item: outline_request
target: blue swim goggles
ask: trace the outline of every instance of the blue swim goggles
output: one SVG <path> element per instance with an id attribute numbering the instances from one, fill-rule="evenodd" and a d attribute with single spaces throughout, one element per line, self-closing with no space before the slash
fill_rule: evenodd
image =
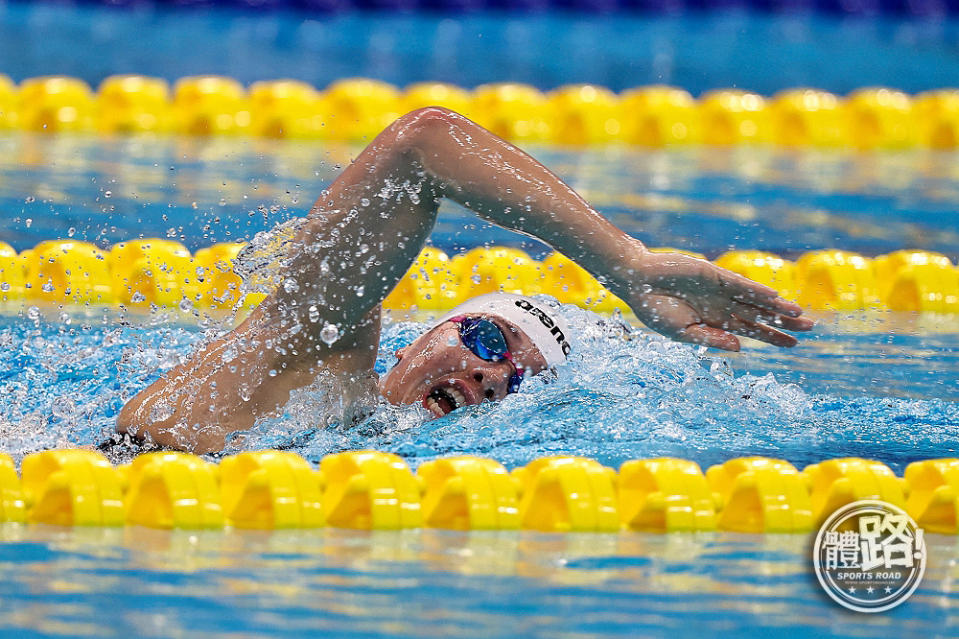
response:
<path id="1" fill-rule="evenodd" d="M 518 392 L 524 373 L 524 369 L 518 367 L 509 350 L 505 336 L 500 328 L 494 323 L 488 319 L 463 316 L 456 316 L 447 320 L 458 325 L 460 338 L 464 346 L 482 360 L 494 362 L 504 360 L 509 361 L 515 370 L 508 380 L 507 393 L 514 393 Z"/>

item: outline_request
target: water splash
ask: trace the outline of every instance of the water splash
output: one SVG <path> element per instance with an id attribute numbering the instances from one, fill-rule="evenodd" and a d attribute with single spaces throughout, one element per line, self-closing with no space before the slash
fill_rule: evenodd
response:
<path id="1" fill-rule="evenodd" d="M 883 460 L 899 471 L 913 459 L 955 455 L 958 448 L 959 405 L 930 397 L 905 399 L 807 392 L 772 375 L 735 374 L 722 355 L 628 327 L 623 321 L 567 306 L 561 310 L 573 330 L 573 350 L 568 364 L 525 381 L 520 392 L 498 402 L 463 408 L 432 422 L 421 407 L 394 407 L 381 402 L 370 416 L 354 424 L 353 416 L 364 414 L 375 393 L 371 380 L 323 379 L 296 394 L 280 415 L 261 420 L 252 431 L 233 440 L 234 450 L 282 446 L 315 460 L 331 452 L 370 447 L 397 452 L 415 464 L 441 455 L 476 454 L 491 456 L 513 467 L 546 454 L 586 454 L 614 466 L 628 459 L 666 455 L 692 458 L 704 466 L 740 455 L 760 454 L 785 458 L 800 466 L 828 457 L 854 454 Z M 206 333 L 176 323 L 171 315 L 151 318 L 139 327 L 105 320 L 94 322 L 75 317 L 71 326 L 46 319 L 0 318 L 0 435 L 3 449 L 16 457 L 40 449 L 96 443 L 108 435 L 125 400 L 187 357 L 197 344 L 222 330 L 207 324 Z M 376 369 L 381 374 L 394 363 L 393 351 L 411 342 L 426 326 L 415 322 L 385 323 Z"/>

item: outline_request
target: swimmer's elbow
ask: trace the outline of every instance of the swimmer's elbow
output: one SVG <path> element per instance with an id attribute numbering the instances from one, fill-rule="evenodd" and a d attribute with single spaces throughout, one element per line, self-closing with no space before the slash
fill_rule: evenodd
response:
<path id="1" fill-rule="evenodd" d="M 395 137 L 396 143 L 406 150 L 427 148 L 436 142 L 438 137 L 448 137 L 452 135 L 455 128 L 469 122 L 465 117 L 447 108 L 438 106 L 429 106 L 414 110 L 398 118 L 390 127 Z"/>

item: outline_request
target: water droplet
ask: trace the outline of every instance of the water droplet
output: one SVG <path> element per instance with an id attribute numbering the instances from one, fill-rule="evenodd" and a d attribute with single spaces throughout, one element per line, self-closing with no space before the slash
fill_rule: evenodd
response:
<path id="1" fill-rule="evenodd" d="M 299 290 L 299 286 L 294 278 L 286 278 L 283 282 L 283 287 L 286 292 L 291 294 L 296 292 Z"/>
<path id="2" fill-rule="evenodd" d="M 340 336 L 338 326 L 331 324 L 326 324 L 320 332 L 320 339 L 328 345 L 331 345 L 338 340 Z"/>
<path id="3" fill-rule="evenodd" d="M 32 219 L 30 218 L 26 218 L 25 221 L 25 226 L 28 228 L 30 228 L 32 224 Z"/>
<path id="4" fill-rule="evenodd" d="M 278 375 L 278 371 L 274 369 L 270 369 L 267 374 L 271 377 L 275 377 Z"/>
<path id="5" fill-rule="evenodd" d="M 39 320 L 40 316 L 40 312 L 39 308 L 35 306 L 30 306 L 27 311 L 27 316 L 30 320 L 35 321 Z"/>
<path id="6" fill-rule="evenodd" d="M 141 303 L 146 301 L 146 297 L 138 291 L 135 291 L 131 297 L 131 302 L 136 303 Z"/>
<path id="7" fill-rule="evenodd" d="M 363 286 L 358 286 L 356 289 L 356 293 L 357 297 L 363 297 L 365 292 L 365 287 Z"/>
<path id="8" fill-rule="evenodd" d="M 239 395 L 242 401 L 246 402 L 251 399 L 251 393 L 249 387 L 245 384 L 241 384 L 238 389 Z"/>
<path id="9" fill-rule="evenodd" d="M 10 291 L 11 287 L 9 283 L 5 281 L 4 282 L 0 282 L 0 291 L 6 292 Z"/>
<path id="10" fill-rule="evenodd" d="M 41 288 L 45 292 L 49 293 L 54 291 L 55 289 L 54 285 L 53 285 L 52 281 L 49 280 L 43 284 Z"/>
<path id="11" fill-rule="evenodd" d="M 171 238 L 176 237 L 178 231 L 174 228 L 172 227 L 166 230 L 166 236 Z"/>
<path id="12" fill-rule="evenodd" d="M 171 405 L 165 402 L 159 402 L 152 407 L 149 416 L 150 422 L 161 422 L 166 420 L 173 416 L 174 411 Z"/>
<path id="13" fill-rule="evenodd" d="M 112 197 L 112 191 L 108 190 L 103 193 L 105 198 L 109 198 Z"/>
<path id="14" fill-rule="evenodd" d="M 182 312 L 187 313 L 191 312 L 193 309 L 193 304 L 191 300 L 185 297 L 180 300 L 178 307 Z"/>
<path id="15" fill-rule="evenodd" d="M 68 237 L 72 237 L 75 235 L 76 231 L 77 230 L 73 227 L 70 227 L 68 230 L 67 235 L 68 233 Z"/>
<path id="16" fill-rule="evenodd" d="M 35 200 L 36 199 L 32 196 L 29 196 L 25 198 L 25 203 L 33 203 Z M 28 224 L 29 222 L 31 220 L 28 220 Z"/>
<path id="17" fill-rule="evenodd" d="M 320 316 L 319 309 L 315 305 L 311 305 L 308 309 L 308 318 L 311 323 L 315 323 L 320 320 Z"/>

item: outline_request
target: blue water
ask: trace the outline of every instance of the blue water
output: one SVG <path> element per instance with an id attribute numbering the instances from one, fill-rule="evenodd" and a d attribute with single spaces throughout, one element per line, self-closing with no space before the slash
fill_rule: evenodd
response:
<path id="1" fill-rule="evenodd" d="M 954 538 L 927 535 L 930 558 L 923 584 L 907 603 L 887 613 L 867 615 L 848 612 L 828 600 L 813 578 L 806 536 L 596 534 L 566 535 L 426 532 L 366 532 L 327 530 L 276 534 L 159 532 L 144 529 L 102 530 L 0 527 L 0 629 L 7 637 L 207 637 L 211 639 L 331 637 L 422 637 L 588 639 L 611 637 L 719 637 L 955 637 L 957 596 L 951 589 L 956 577 Z"/>
<path id="2" fill-rule="evenodd" d="M 349 13 L 329 17 L 282 11 L 264 13 L 199 9 L 186 11 L 147 6 L 120 9 L 102 6 L 12 2 L 0 5 L 0 71 L 18 80 L 35 75 L 70 74 L 95 84 L 114 73 L 138 73 L 173 79 L 187 75 L 212 73 L 233 76 L 244 82 L 285 77 L 300 79 L 322 87 L 342 77 L 367 76 L 402 85 L 424 80 L 451 82 L 469 87 L 488 82 L 521 81 L 546 89 L 573 82 L 599 83 L 617 90 L 652 83 L 672 83 L 697 94 L 712 88 L 741 87 L 769 94 L 788 87 L 807 85 L 843 93 L 862 86 L 889 85 L 911 92 L 957 84 L 959 22 L 956 18 L 907 21 L 878 18 L 832 17 L 820 14 L 776 14 L 734 9 L 718 12 L 686 12 L 676 15 L 637 15 L 594 16 L 554 13 L 523 16 L 495 13 L 462 15 Z"/>
<path id="3" fill-rule="evenodd" d="M 622 228 L 652 246 L 672 246 L 701 252 L 712 258 L 731 248 L 759 248 L 791 257 L 812 249 L 841 248 L 873 256 L 906 247 L 936 250 L 959 259 L 959 182 L 954 175 L 959 153 L 918 152 L 866 155 L 851 153 L 799 153 L 749 148 L 730 150 L 701 148 L 654 152 L 615 148 L 584 153 L 534 147 L 531 151 Z M 306 214 L 317 195 L 360 150 L 356 147 L 259 140 L 134 139 L 103 141 L 92 138 L 0 133 L 0 208 L 6 217 L 0 238 L 22 251 L 45 239 L 75 237 L 105 246 L 134 237 L 174 237 L 193 251 L 214 242 L 245 240 L 283 220 Z M 548 251 L 544 245 L 479 221 L 465 210 L 445 202 L 430 243 L 454 254 L 485 242 L 521 246 L 539 258 Z"/>

